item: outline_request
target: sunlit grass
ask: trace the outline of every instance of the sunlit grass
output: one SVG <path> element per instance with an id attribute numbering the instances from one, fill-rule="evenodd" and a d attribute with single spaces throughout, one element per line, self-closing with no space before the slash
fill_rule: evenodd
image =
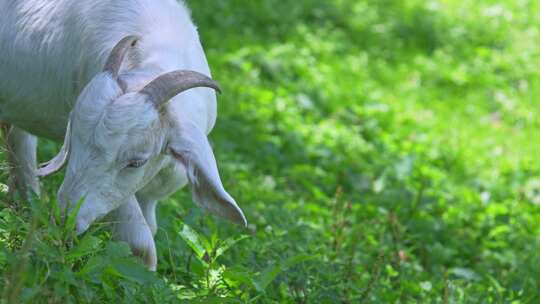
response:
<path id="1" fill-rule="evenodd" d="M 224 92 L 219 99 L 219 119 L 211 137 L 224 184 L 242 207 L 250 224 L 245 230 L 207 215 L 193 205 L 187 188 L 159 205 L 157 244 L 160 263 L 156 274 L 147 273 L 124 245 L 112 242 L 106 224 L 97 225 L 79 239 L 50 218 L 61 175 L 44 180 L 44 198 L 31 204 L 2 198 L 5 207 L 0 213 L 0 292 L 6 301 L 44 302 L 225 303 L 536 303 L 540 298 L 540 166 L 538 151 L 540 76 L 540 5 L 538 1 L 396 1 L 319 0 L 288 2 L 274 0 L 254 1 L 189 1 L 216 79 L 222 84 Z M 42 159 L 52 156 L 56 146 L 47 142 L 39 152 Z"/>

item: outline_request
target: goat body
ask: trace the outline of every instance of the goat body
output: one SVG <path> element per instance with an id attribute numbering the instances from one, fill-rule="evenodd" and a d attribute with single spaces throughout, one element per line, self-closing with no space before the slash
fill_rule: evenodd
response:
<path id="1" fill-rule="evenodd" d="M 68 116 L 78 95 L 89 80 L 101 69 L 110 50 L 119 40 L 128 35 L 136 35 L 140 37 L 136 50 L 130 54 L 124 65 L 126 68 L 151 72 L 145 78 L 176 69 L 190 69 L 209 75 L 210 71 L 195 27 L 184 4 L 171 0 L 13 0 L 0 1 L 2 16 L 0 23 L 0 98 L 0 120 L 17 126 L 33 134 L 59 141 L 63 138 Z M 170 104 L 176 114 L 187 116 L 208 133 L 213 127 L 216 117 L 216 104 L 214 92 L 207 89 L 195 89 L 175 98 Z"/>
<path id="2" fill-rule="evenodd" d="M 208 78 L 210 71 L 196 30 L 185 4 L 172 0 L 2 0 L 0 5 L 0 121 L 12 125 L 14 129 L 7 137 L 17 187 L 28 187 L 39 193 L 35 152 L 38 136 L 65 142 L 61 152 L 48 166 L 55 168 L 43 172 L 52 173 L 68 161 L 64 181 L 58 193 L 60 203 L 70 206 L 85 197 L 77 218 L 77 232 L 83 233 L 93 221 L 109 213 L 116 220 L 115 235 L 130 244 L 134 252 L 142 256 L 150 269 L 155 269 L 157 260 L 153 238 L 157 228 L 155 217 L 155 204 L 190 181 L 195 201 L 212 212 L 240 224 L 246 225 L 245 217 L 231 196 L 223 189 L 212 150 L 206 137 L 213 127 L 216 119 L 216 97 L 214 91 L 218 87 Z M 101 71 L 104 63 L 119 57 L 117 68 Z"/>

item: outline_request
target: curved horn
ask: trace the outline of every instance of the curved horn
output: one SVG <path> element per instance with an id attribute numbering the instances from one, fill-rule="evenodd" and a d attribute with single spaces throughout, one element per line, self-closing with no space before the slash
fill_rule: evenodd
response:
<path id="1" fill-rule="evenodd" d="M 61 170 L 61 169 L 66 163 L 69 157 L 70 149 L 71 125 L 71 118 L 70 118 L 67 125 L 66 132 L 63 145 L 59 153 L 51 160 L 45 163 L 41 164 L 39 169 L 37 170 L 36 174 L 38 177 L 42 177 L 50 175 L 55 173 Z"/>
<path id="2" fill-rule="evenodd" d="M 143 88 L 140 92 L 149 96 L 154 104 L 158 109 L 173 97 L 184 91 L 198 87 L 206 87 L 211 88 L 220 93 L 221 91 L 218 83 L 210 78 L 198 72 L 187 70 L 178 70 L 172 72 L 166 73 L 158 77 Z"/>
<path id="3" fill-rule="evenodd" d="M 104 67 L 104 71 L 107 71 L 111 73 L 116 80 L 121 66 L 129 47 L 134 46 L 139 38 L 133 35 L 125 37 L 118 42 L 112 50 L 108 58 Z"/>

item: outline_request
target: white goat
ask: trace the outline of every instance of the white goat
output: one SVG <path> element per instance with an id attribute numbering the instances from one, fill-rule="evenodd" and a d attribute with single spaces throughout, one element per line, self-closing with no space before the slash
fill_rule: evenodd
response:
<path id="1" fill-rule="evenodd" d="M 190 182 L 194 201 L 210 211 L 241 225 L 246 225 L 245 217 L 233 199 L 222 187 L 213 153 L 206 136 L 214 126 L 216 115 L 216 101 L 213 89 L 218 89 L 217 84 L 205 75 L 211 74 L 195 27 L 184 4 L 169 0 L 1 0 L 0 8 L 0 121 L 11 126 L 6 138 L 15 185 L 19 190 L 39 192 L 38 176 L 50 174 L 58 170 L 67 162 L 65 177 L 57 196 L 62 208 L 72 209 L 77 202 L 82 201 L 76 224 L 78 233 L 82 233 L 97 219 L 109 214 L 115 223 L 114 236 L 129 243 L 134 253 L 144 258 L 146 264 L 151 270 L 156 270 L 157 258 L 153 237 L 157 229 L 155 215 L 156 203 Z M 36 135 L 64 142 L 61 152 L 41 169 L 36 168 Z"/>

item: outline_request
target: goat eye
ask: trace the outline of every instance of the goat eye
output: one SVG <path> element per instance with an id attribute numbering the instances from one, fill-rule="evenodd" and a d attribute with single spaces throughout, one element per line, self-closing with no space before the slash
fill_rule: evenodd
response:
<path id="1" fill-rule="evenodd" d="M 144 159 L 134 159 L 136 160 L 131 160 L 127 165 L 126 167 L 129 168 L 139 168 L 143 166 L 143 165 L 148 161 Z"/>

